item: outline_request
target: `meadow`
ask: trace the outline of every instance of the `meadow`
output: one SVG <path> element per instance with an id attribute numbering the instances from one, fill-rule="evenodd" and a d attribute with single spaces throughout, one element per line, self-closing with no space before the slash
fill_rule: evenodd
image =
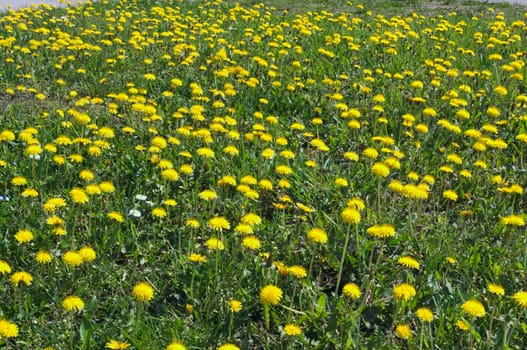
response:
<path id="1" fill-rule="evenodd" d="M 41 6 L 0 13 L 0 332 L 0 349 L 222 349 L 527 349 L 527 202 L 524 187 L 527 181 L 527 41 L 527 9 L 477 5 L 464 12 L 395 1 L 389 11 L 373 2 L 320 4 L 292 2 L 244 3 L 213 1 L 99 1 L 57 8 Z"/>

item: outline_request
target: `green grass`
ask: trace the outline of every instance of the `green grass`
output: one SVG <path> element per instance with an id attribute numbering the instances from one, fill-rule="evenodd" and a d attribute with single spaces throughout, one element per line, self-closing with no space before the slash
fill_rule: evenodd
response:
<path id="1" fill-rule="evenodd" d="M 524 349 L 527 311 L 525 205 L 527 122 L 525 8 L 500 4 L 388 1 L 355 3 L 270 1 L 262 3 L 104 1 L 59 9 L 43 7 L 0 15 L 0 228 L 4 233 L 0 242 L 0 345 L 7 349 L 159 349 L 495 349 Z M 269 285 L 279 288 L 261 295 Z"/>

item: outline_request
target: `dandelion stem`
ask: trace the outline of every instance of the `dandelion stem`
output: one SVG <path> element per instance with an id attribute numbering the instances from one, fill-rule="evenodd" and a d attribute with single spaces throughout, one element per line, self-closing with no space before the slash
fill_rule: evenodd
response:
<path id="1" fill-rule="evenodd" d="M 346 255 L 349 242 L 351 227 L 351 225 L 348 225 L 345 242 L 342 253 L 340 263 L 336 286 L 335 289 L 335 296 L 339 295 L 338 294 L 339 289 L 342 275 L 342 273 L 344 262 Z"/>

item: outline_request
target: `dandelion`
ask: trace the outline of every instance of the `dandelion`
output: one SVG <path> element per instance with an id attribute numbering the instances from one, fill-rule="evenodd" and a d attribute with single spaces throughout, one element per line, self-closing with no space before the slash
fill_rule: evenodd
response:
<path id="1" fill-rule="evenodd" d="M 347 207 L 360 211 L 364 210 L 365 208 L 365 204 L 363 200 L 357 197 L 351 199 L 346 203 Z"/>
<path id="2" fill-rule="evenodd" d="M 21 194 L 22 197 L 26 198 L 31 197 L 33 198 L 38 197 L 39 194 L 38 191 L 32 188 L 26 188 Z"/>
<path id="3" fill-rule="evenodd" d="M 341 213 L 341 218 L 345 223 L 350 224 L 358 224 L 361 220 L 361 215 L 359 211 L 350 207 L 346 207 Z"/>
<path id="4" fill-rule="evenodd" d="M 85 191 L 83 189 L 79 188 L 75 188 L 70 191 L 70 196 L 73 202 L 79 204 L 84 204 L 89 202 L 89 198 Z"/>
<path id="5" fill-rule="evenodd" d="M 206 247 L 211 250 L 224 250 L 225 248 L 225 247 L 222 241 L 214 237 L 209 239 L 205 242 Z"/>
<path id="6" fill-rule="evenodd" d="M 241 219 L 241 222 L 245 224 L 247 224 L 253 227 L 261 224 L 262 222 L 262 220 L 260 216 L 254 213 L 247 213 L 249 214 L 245 214 Z"/>
<path id="7" fill-rule="evenodd" d="M 434 319 L 434 315 L 432 311 L 428 308 L 424 307 L 420 307 L 416 312 L 417 317 L 423 322 L 430 322 Z"/>
<path id="8" fill-rule="evenodd" d="M 302 329 L 299 327 L 293 324 L 288 324 L 284 326 L 284 333 L 289 336 L 297 336 L 302 334 Z"/>
<path id="9" fill-rule="evenodd" d="M 176 340 L 172 342 L 167 346 L 166 350 L 186 350 L 186 346 L 181 342 Z"/>
<path id="10" fill-rule="evenodd" d="M 120 223 L 124 222 L 124 218 L 122 214 L 118 212 L 112 211 L 113 212 L 109 212 L 107 215 L 108 218 Z"/>
<path id="11" fill-rule="evenodd" d="M 275 305 L 279 304 L 282 298 L 283 293 L 281 289 L 278 287 L 274 285 L 268 285 L 264 287 L 263 287 L 261 291 L 260 292 L 260 300 L 263 305 Z"/>
<path id="12" fill-rule="evenodd" d="M 242 246 L 251 250 L 256 250 L 260 249 L 261 245 L 261 243 L 259 239 L 255 236 L 246 236 L 242 241 Z"/>
<path id="13" fill-rule="evenodd" d="M 229 303 L 229 307 L 231 312 L 236 313 L 240 312 L 242 310 L 243 306 L 242 302 L 238 300 L 231 300 Z"/>
<path id="14" fill-rule="evenodd" d="M 351 299 L 358 299 L 361 297 L 361 293 L 360 289 L 358 285 L 354 283 L 349 283 L 345 284 L 342 291 L 344 295 L 350 298 Z"/>
<path id="15" fill-rule="evenodd" d="M 22 176 L 16 176 L 11 179 L 11 184 L 15 186 L 22 186 L 27 184 L 28 183 L 26 178 Z"/>
<path id="16" fill-rule="evenodd" d="M 396 326 L 395 332 L 397 336 L 398 337 L 405 340 L 409 339 L 412 336 L 412 332 L 410 326 L 407 324 L 400 324 Z"/>
<path id="17" fill-rule="evenodd" d="M 224 217 L 214 217 L 210 219 L 209 219 L 207 223 L 208 223 L 209 227 L 216 231 L 221 231 L 229 229 L 231 228 L 229 221 Z"/>
<path id="18" fill-rule="evenodd" d="M 210 201 L 216 199 L 217 197 L 217 195 L 215 191 L 208 189 L 209 190 L 205 190 L 199 193 L 199 197 L 204 200 L 206 201 Z"/>
<path id="19" fill-rule="evenodd" d="M 384 178 L 388 176 L 390 172 L 390 169 L 385 163 L 381 162 L 377 162 L 372 165 L 371 170 L 374 174 L 380 177 L 382 177 Z"/>
<path id="20" fill-rule="evenodd" d="M 19 272 L 16 272 L 11 275 L 10 280 L 13 286 L 17 286 L 21 283 L 23 283 L 28 286 L 31 285 L 33 279 L 31 275 L 29 273 L 22 271 Z"/>
<path id="21" fill-rule="evenodd" d="M 309 240 L 313 242 L 323 244 L 327 242 L 328 241 L 328 237 L 327 233 L 323 229 L 317 228 L 312 228 L 308 233 L 307 235 Z"/>
<path id="22" fill-rule="evenodd" d="M 526 225 L 525 220 L 522 216 L 513 214 L 505 217 L 501 217 L 500 222 L 504 225 L 517 226 L 519 227 L 524 226 Z"/>
<path id="23" fill-rule="evenodd" d="M 487 290 L 492 294 L 499 296 L 501 296 L 505 295 L 505 291 L 503 287 L 503 286 L 497 284 L 491 283 L 490 282 L 487 286 Z"/>
<path id="24" fill-rule="evenodd" d="M 5 319 L 0 319 L 0 340 L 4 337 L 8 338 L 17 337 L 19 333 L 19 329 L 17 325 Z"/>
<path id="25" fill-rule="evenodd" d="M 170 181 L 177 181 L 179 178 L 179 173 L 174 169 L 170 168 L 162 171 L 162 176 L 165 180 Z"/>
<path id="26" fill-rule="evenodd" d="M 471 299 L 463 303 L 461 307 L 463 311 L 471 316 L 476 317 L 481 317 L 485 316 L 486 312 L 484 307 L 482 303 L 474 299 Z"/>
<path id="27" fill-rule="evenodd" d="M 200 254 L 193 253 L 188 256 L 189 261 L 196 263 L 203 263 L 207 261 L 206 257 Z"/>
<path id="28" fill-rule="evenodd" d="M 35 256 L 35 260 L 40 264 L 47 264 L 51 262 L 52 260 L 52 255 L 47 251 L 41 250 L 37 252 Z"/>
<path id="29" fill-rule="evenodd" d="M 457 193 L 455 191 L 451 190 L 447 190 L 443 192 L 443 198 L 449 199 L 449 200 L 453 201 L 457 201 L 458 197 Z"/>
<path id="30" fill-rule="evenodd" d="M 99 186 L 100 190 L 104 193 L 113 193 L 115 190 L 114 184 L 108 181 L 104 181 L 99 184 Z"/>
<path id="31" fill-rule="evenodd" d="M 234 344 L 230 343 L 226 343 L 218 347 L 217 350 L 240 350 L 240 348 Z"/>
<path id="32" fill-rule="evenodd" d="M 459 320 L 456 322 L 456 326 L 461 330 L 464 331 L 468 331 L 470 329 L 470 325 L 467 321 L 463 320 Z"/>
<path id="33" fill-rule="evenodd" d="M 74 267 L 79 266 L 83 263 L 83 258 L 81 254 L 75 251 L 67 251 L 69 252 L 65 252 L 61 259 L 66 263 L 66 265 Z"/>
<path id="34" fill-rule="evenodd" d="M 152 216 L 159 218 L 163 218 L 167 216 L 167 212 L 164 208 L 160 207 L 156 207 L 152 209 Z"/>
<path id="35" fill-rule="evenodd" d="M 298 265 L 294 265 L 287 268 L 288 272 L 288 274 L 292 275 L 299 279 L 307 277 L 307 273 L 306 269 L 302 266 Z"/>
<path id="36" fill-rule="evenodd" d="M 286 165 L 280 165 L 275 168 L 275 172 L 280 175 L 289 175 L 293 173 L 292 169 Z"/>
<path id="37" fill-rule="evenodd" d="M 26 243 L 32 241 L 34 237 L 33 233 L 31 231 L 27 230 L 23 229 L 25 230 L 19 230 L 15 235 L 15 239 L 20 243 Z"/>
<path id="38" fill-rule="evenodd" d="M 133 287 L 132 294 L 135 300 L 139 302 L 147 302 L 153 299 L 154 295 L 154 290 L 152 286 L 148 283 L 146 282 L 140 282 Z"/>
<path id="39" fill-rule="evenodd" d="M 397 262 L 399 264 L 406 267 L 418 270 L 420 269 L 420 265 L 418 261 L 413 258 L 409 256 L 403 256 L 398 259 Z"/>
<path id="40" fill-rule="evenodd" d="M 371 227 L 369 227 L 366 231 L 369 235 L 380 238 L 383 238 L 395 236 L 395 228 L 391 225 L 387 224 L 384 224 L 380 225 L 375 225 Z"/>
<path id="41" fill-rule="evenodd" d="M 113 350 L 123 350 L 128 348 L 131 344 L 117 341 L 117 340 L 112 339 L 105 344 L 105 348 Z"/>
<path id="42" fill-rule="evenodd" d="M 5 261 L 4 260 L 0 260 L 0 273 L 3 274 L 10 274 L 12 270 L 11 269 L 10 265 Z"/>
<path id="43" fill-rule="evenodd" d="M 85 305 L 83 301 L 80 297 L 74 295 L 70 295 L 65 298 L 62 303 L 62 307 L 63 307 L 65 311 L 70 312 L 75 311 L 79 311 L 83 310 Z"/>
<path id="44" fill-rule="evenodd" d="M 95 177 L 92 171 L 85 169 L 86 170 L 82 170 L 79 175 L 80 178 L 85 181 L 92 181 Z"/>
<path id="45" fill-rule="evenodd" d="M 200 148 L 197 150 L 197 154 L 202 157 L 205 158 L 213 158 L 215 157 L 215 153 L 212 149 L 208 148 L 204 147 L 206 148 Z"/>
<path id="46" fill-rule="evenodd" d="M 84 263 L 93 261 L 96 257 L 96 253 L 94 249 L 88 246 L 81 248 L 78 252 L 82 259 L 82 260 Z"/>
<path id="47" fill-rule="evenodd" d="M 406 283 L 396 285 L 393 289 L 393 293 L 394 297 L 398 300 L 408 301 L 416 295 L 416 291 L 414 287 L 414 286 L 411 285 Z"/>
<path id="48" fill-rule="evenodd" d="M 522 308 L 527 308 L 527 292 L 523 291 L 518 291 L 520 292 L 516 292 L 513 296 L 513 298 L 518 305 L 519 306 Z"/>

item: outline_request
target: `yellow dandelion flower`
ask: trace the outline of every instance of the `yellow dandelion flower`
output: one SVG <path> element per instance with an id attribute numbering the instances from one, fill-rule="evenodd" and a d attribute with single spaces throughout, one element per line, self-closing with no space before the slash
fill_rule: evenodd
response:
<path id="1" fill-rule="evenodd" d="M 228 220 L 224 217 L 214 217 L 210 219 L 209 219 L 207 223 L 213 230 L 220 231 L 226 230 L 230 229 L 231 226 Z"/>
<path id="2" fill-rule="evenodd" d="M 186 350 L 186 346 L 181 342 L 176 340 L 172 342 L 167 346 L 166 350 Z"/>
<path id="3" fill-rule="evenodd" d="M 17 325 L 5 319 L 0 319 L 0 340 L 3 336 L 4 337 L 8 338 L 17 337 L 19 333 L 19 329 Z"/>
<path id="4" fill-rule="evenodd" d="M 73 202 L 79 204 L 84 204 L 89 202 L 89 198 L 87 194 L 83 189 L 79 188 L 75 188 L 70 191 L 70 196 Z"/>
<path id="5" fill-rule="evenodd" d="M 289 336 L 297 336 L 302 334 L 302 328 L 293 324 L 288 324 L 284 326 L 284 333 Z"/>
<path id="6" fill-rule="evenodd" d="M 148 283 L 146 282 L 140 282 L 133 287 L 132 294 L 135 300 L 139 302 L 147 302 L 154 298 L 154 290 L 152 286 Z"/>
<path id="7" fill-rule="evenodd" d="M 240 348 L 234 344 L 230 343 L 226 343 L 218 347 L 217 350 L 240 350 Z"/>
<path id="8" fill-rule="evenodd" d="M 461 307 L 463 311 L 471 316 L 476 317 L 481 317 L 485 316 L 486 312 L 484 307 L 482 303 L 477 300 L 473 299 L 464 302 Z"/>
<path id="9" fill-rule="evenodd" d="M 451 190 L 445 190 L 443 193 L 443 198 L 449 199 L 449 200 L 453 201 L 457 201 L 458 197 L 457 193 L 455 191 Z"/>
<path id="10" fill-rule="evenodd" d="M 280 175 L 289 175 L 293 173 L 292 169 L 289 166 L 285 165 L 279 165 L 275 168 L 275 172 Z"/>
<path id="11" fill-rule="evenodd" d="M 74 311 L 79 311 L 83 310 L 85 305 L 83 301 L 80 297 L 72 295 L 71 295 L 69 296 L 68 296 L 63 300 L 62 305 L 65 310 L 69 312 Z"/>
<path id="12" fill-rule="evenodd" d="M 387 224 L 383 224 L 381 225 L 375 225 L 371 227 L 370 227 L 366 230 L 367 234 L 368 234 L 375 237 L 382 238 L 395 236 L 395 228 L 391 225 Z"/>
<path id="13" fill-rule="evenodd" d="M 40 264 L 47 264 L 51 262 L 52 260 L 52 255 L 47 251 L 41 250 L 37 252 L 35 256 L 35 260 Z"/>
<path id="14" fill-rule="evenodd" d="M 96 253 L 94 249 L 88 246 L 86 246 L 82 248 L 77 252 L 79 253 L 81 257 L 83 262 L 90 262 L 96 259 Z"/>
<path id="15" fill-rule="evenodd" d="M 31 197 L 33 198 L 38 197 L 39 193 L 38 191 L 33 188 L 26 188 L 21 194 L 22 197 L 26 198 Z"/>
<path id="16" fill-rule="evenodd" d="M 504 286 L 496 284 L 492 283 L 489 283 L 487 286 L 487 290 L 491 293 L 498 296 L 504 296 L 505 294 Z"/>
<path id="17" fill-rule="evenodd" d="M 393 293 L 394 297 L 398 300 L 408 301 L 416 295 L 416 291 L 414 287 L 414 286 L 411 285 L 406 283 L 396 285 L 393 289 Z"/>
<path id="18" fill-rule="evenodd" d="M 95 176 L 92 171 L 85 169 L 86 170 L 82 170 L 79 175 L 80 178 L 85 181 L 92 181 L 95 177 Z"/>
<path id="19" fill-rule="evenodd" d="M 407 324 L 400 324 L 396 326 L 395 332 L 398 338 L 405 339 L 405 340 L 409 339 L 412 335 L 412 331 L 409 325 Z"/>
<path id="20" fill-rule="evenodd" d="M 353 208 L 349 207 L 346 207 L 341 213 L 341 218 L 345 223 L 352 224 L 358 224 L 361 220 L 361 215 L 359 211 Z"/>
<path id="21" fill-rule="evenodd" d="M 459 320 L 456 322 L 456 326 L 461 330 L 464 331 L 468 331 L 470 329 L 470 325 L 467 321 L 463 320 Z"/>
<path id="22" fill-rule="evenodd" d="M 352 299 L 358 299 L 361 297 L 361 293 L 360 289 L 358 285 L 354 283 L 348 283 L 344 285 L 342 292 L 344 295 Z"/>
<path id="23" fill-rule="evenodd" d="M 5 261 L 4 260 L 0 260 L 0 274 L 10 274 L 12 270 L 11 269 L 10 265 Z"/>
<path id="24" fill-rule="evenodd" d="M 365 209 L 365 204 L 363 200 L 360 198 L 356 197 L 349 200 L 348 201 L 346 205 L 348 207 L 360 211 Z"/>
<path id="25" fill-rule="evenodd" d="M 416 312 L 417 317 L 423 322 L 430 322 L 434 319 L 434 315 L 432 311 L 428 308 L 424 307 L 420 307 Z"/>
<path id="26" fill-rule="evenodd" d="M 207 261 L 206 257 L 200 254 L 194 253 L 193 253 L 188 256 L 189 261 L 197 263 L 203 263 Z"/>
<path id="27" fill-rule="evenodd" d="M 152 216 L 159 218 L 163 218 L 167 216 L 167 212 L 164 208 L 160 207 L 156 207 L 152 209 Z"/>
<path id="28" fill-rule="evenodd" d="M 237 313 L 241 311 L 243 307 L 243 305 L 241 301 L 235 300 L 231 300 L 229 303 L 230 311 L 234 313 Z"/>
<path id="29" fill-rule="evenodd" d="M 121 213 L 113 211 L 107 214 L 107 217 L 120 223 L 124 222 L 124 217 Z"/>
<path id="30" fill-rule="evenodd" d="M 278 287 L 274 285 L 268 285 L 264 287 L 263 287 L 261 291 L 260 292 L 260 300 L 262 304 L 267 305 L 275 305 L 279 304 L 282 298 L 283 293 L 281 289 Z"/>
<path id="31" fill-rule="evenodd" d="M 31 285 L 33 277 L 29 273 L 22 271 L 19 272 L 16 272 L 11 275 L 10 280 L 13 286 L 17 286 L 21 283 L 23 283 L 28 286 Z"/>
<path id="32" fill-rule="evenodd" d="M 312 242 L 324 244 L 328 241 L 328 236 L 325 230 L 324 230 L 320 228 L 312 228 L 308 233 L 307 235 L 309 240 L 313 241 Z"/>
<path id="33" fill-rule="evenodd" d="M 179 174 L 175 169 L 171 168 L 170 168 L 162 171 L 162 176 L 165 180 L 170 181 L 177 181 L 179 178 Z"/>
<path id="34" fill-rule="evenodd" d="M 298 265 L 294 265 L 287 268 L 288 270 L 288 274 L 292 275 L 299 279 L 307 277 L 307 270 L 302 266 Z"/>
<path id="35" fill-rule="evenodd" d="M 520 292 L 516 292 L 513 296 L 513 298 L 518 305 L 519 306 L 522 308 L 527 308 L 527 292 L 523 291 L 518 291 Z"/>
<path id="36" fill-rule="evenodd" d="M 205 242 L 206 247 L 211 250 L 224 250 L 225 248 L 225 247 L 222 241 L 216 238 L 212 237 Z"/>
<path id="37" fill-rule="evenodd" d="M 20 230 L 15 234 L 15 239 L 20 243 L 26 243 L 32 241 L 34 237 L 33 233 L 29 230 L 24 229 Z"/>
<path id="38" fill-rule="evenodd" d="M 111 339 L 105 344 L 105 348 L 115 350 L 123 350 L 128 348 L 131 344 L 117 341 L 118 340 Z"/>
<path id="39" fill-rule="evenodd" d="M 248 236 L 242 239 L 242 246 L 251 250 L 256 250 L 260 249 L 261 245 L 261 243 L 259 239 L 255 236 Z"/>
<path id="40" fill-rule="evenodd" d="M 75 266 L 80 266 L 83 262 L 83 258 L 81 254 L 75 251 L 68 251 L 63 254 L 62 259 L 68 266 L 77 267 Z"/>
<path id="41" fill-rule="evenodd" d="M 504 225 L 517 226 L 519 227 L 524 226 L 526 225 L 525 220 L 522 216 L 513 214 L 505 217 L 501 217 L 500 222 Z"/>
<path id="42" fill-rule="evenodd" d="M 406 267 L 418 270 L 420 269 L 420 265 L 419 262 L 412 257 L 408 256 L 402 256 L 404 257 L 400 257 L 397 261 L 397 263 Z"/>
<path id="43" fill-rule="evenodd" d="M 201 192 L 200 192 L 198 196 L 202 199 L 206 201 L 210 201 L 215 199 L 217 198 L 217 194 L 215 191 L 208 189 Z"/>
<path id="44" fill-rule="evenodd" d="M 106 181 L 104 181 L 99 184 L 99 186 L 100 190 L 104 193 L 112 193 L 115 191 L 115 187 L 112 182 Z"/>
<path id="45" fill-rule="evenodd" d="M 373 173 L 377 176 L 385 178 L 386 177 L 390 174 L 390 169 L 385 163 L 381 162 L 377 162 L 373 164 L 371 168 L 372 173 Z"/>

